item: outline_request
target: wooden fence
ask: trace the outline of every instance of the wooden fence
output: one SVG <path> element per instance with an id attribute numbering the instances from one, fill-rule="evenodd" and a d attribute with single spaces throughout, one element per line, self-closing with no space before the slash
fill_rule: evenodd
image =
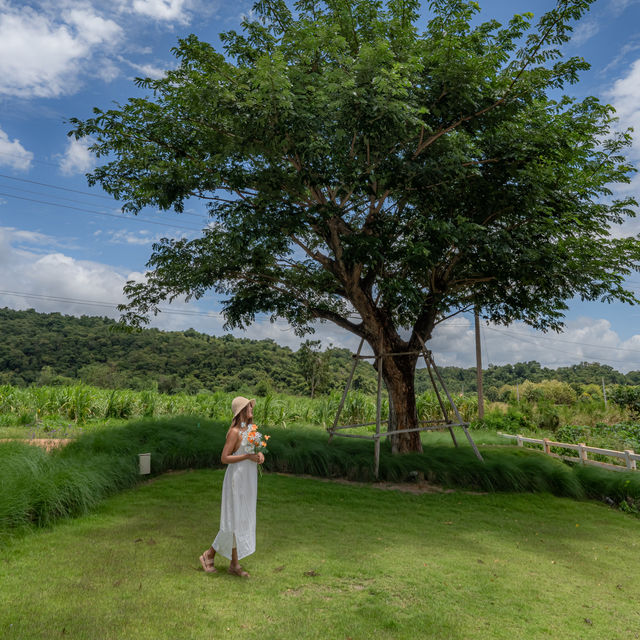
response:
<path id="1" fill-rule="evenodd" d="M 531 438 L 520 435 L 515 435 L 498 432 L 498 436 L 516 440 L 519 447 L 524 445 L 525 443 L 537 445 L 541 445 L 545 454 L 571 461 L 578 461 L 582 464 L 588 464 L 597 466 L 616 471 L 638 470 L 637 463 L 640 459 L 640 455 L 631 450 L 619 451 L 587 446 L 583 443 L 573 444 L 552 441 L 548 438 L 540 439 Z M 614 464 L 596 461 L 588 458 L 589 453 L 610 457 L 622 460 L 624 464 Z M 577 451 L 578 457 L 559 455 L 551 452 L 551 447 L 555 447 Z"/>

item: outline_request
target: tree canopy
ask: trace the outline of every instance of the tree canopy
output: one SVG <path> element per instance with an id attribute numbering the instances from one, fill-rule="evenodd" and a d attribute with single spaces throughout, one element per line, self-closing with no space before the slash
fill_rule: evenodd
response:
<path id="1" fill-rule="evenodd" d="M 106 160 L 88 176 L 135 213 L 149 205 L 181 212 L 190 197 L 207 200 L 212 221 L 196 239 L 164 239 L 153 248 L 146 280 L 125 287 L 131 301 L 123 317 L 140 325 L 164 300 L 183 295 L 199 297 L 211 290 L 225 296 L 224 310 L 229 326 L 246 326 L 262 311 L 288 320 L 302 335 L 315 320 L 329 320 L 367 340 L 376 353 L 406 353 L 381 362 L 390 396 L 392 423 L 403 429 L 416 424 L 413 382 L 418 348 L 443 318 L 472 306 L 481 308 L 484 317 L 499 324 L 520 320 L 540 329 L 559 329 L 568 298 L 638 301 L 624 286 L 624 277 L 639 266 L 640 252 L 638 239 L 613 237 L 610 228 L 635 214 L 635 199 L 613 197 L 612 184 L 628 182 L 632 168 L 623 155 L 631 134 L 616 131 L 614 109 L 591 96 L 580 101 L 562 93 L 589 65 L 581 57 L 564 57 L 560 48 L 593 0 L 561 0 L 532 27 L 532 14 L 516 15 L 504 26 L 493 20 L 473 26 L 478 3 L 461 0 L 434 0 L 424 21 L 417 0 L 300 0 L 291 8 L 282 0 L 262 0 L 254 5 L 255 18 L 242 23 L 242 32 L 222 33 L 223 53 L 191 35 L 174 48 L 180 65 L 162 78 L 137 81 L 150 94 L 116 109 L 100 110 L 84 122 L 74 118 L 72 135 L 93 137 L 92 150 Z M 396 450 L 420 449 L 416 434 L 394 439 Z"/>

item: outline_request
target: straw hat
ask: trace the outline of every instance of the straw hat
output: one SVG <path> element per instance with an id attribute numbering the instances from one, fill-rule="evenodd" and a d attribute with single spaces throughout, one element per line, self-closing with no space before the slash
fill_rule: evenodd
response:
<path id="1" fill-rule="evenodd" d="M 242 396 L 238 396 L 233 399 L 232 403 L 232 407 L 233 419 L 249 404 L 254 408 L 256 401 L 254 398 L 250 400 Z"/>

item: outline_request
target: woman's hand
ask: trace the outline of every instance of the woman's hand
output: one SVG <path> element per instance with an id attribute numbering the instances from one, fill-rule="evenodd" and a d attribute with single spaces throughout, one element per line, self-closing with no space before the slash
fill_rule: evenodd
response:
<path id="1" fill-rule="evenodd" d="M 250 454 L 250 459 L 259 464 L 262 464 L 264 461 L 264 456 L 263 454 L 259 452 L 260 453 Z"/>

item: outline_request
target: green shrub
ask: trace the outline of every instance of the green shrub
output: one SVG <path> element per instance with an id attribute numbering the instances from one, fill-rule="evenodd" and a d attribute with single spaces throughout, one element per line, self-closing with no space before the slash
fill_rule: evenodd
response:
<path id="1" fill-rule="evenodd" d="M 609 392 L 609 398 L 620 407 L 628 410 L 632 418 L 640 418 L 640 386 L 620 386 L 622 385 L 612 387 Z"/>
<path id="2" fill-rule="evenodd" d="M 483 421 L 477 421 L 473 422 L 473 428 L 482 428 L 493 431 L 493 430 L 511 434 L 516 434 L 533 429 L 534 425 L 524 412 L 513 407 L 509 407 L 505 413 L 498 409 L 486 412 Z"/>
<path id="3" fill-rule="evenodd" d="M 541 430 L 556 432 L 560 424 L 560 419 L 558 414 L 554 407 L 547 401 L 542 401 L 537 404 L 536 410 L 535 423 L 537 428 Z"/>
<path id="4" fill-rule="evenodd" d="M 556 434 L 557 441 L 565 443 L 574 444 L 584 443 L 589 440 L 591 434 L 590 432 L 590 428 L 586 426 L 580 426 L 564 425 L 557 430 Z"/>

